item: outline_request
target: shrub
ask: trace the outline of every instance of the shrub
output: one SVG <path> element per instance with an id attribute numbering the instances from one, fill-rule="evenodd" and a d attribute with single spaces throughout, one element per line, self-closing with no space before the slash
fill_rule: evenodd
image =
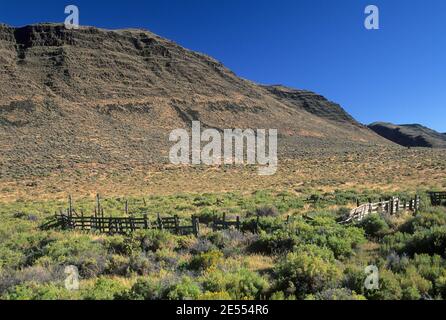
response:
<path id="1" fill-rule="evenodd" d="M 364 220 L 360 222 L 359 226 L 364 229 L 365 233 L 368 237 L 373 239 L 376 238 L 381 238 L 386 234 L 389 232 L 389 227 L 386 221 L 378 214 L 372 214 L 368 216 L 364 219 Z"/>
<path id="2" fill-rule="evenodd" d="M 341 272 L 336 265 L 333 253 L 329 250 L 312 245 L 298 246 L 294 252 L 290 253 L 280 261 L 274 271 L 277 278 L 277 289 L 285 291 L 289 294 L 294 294 L 299 298 L 303 298 L 308 294 L 316 293 L 336 284 L 340 280 Z"/>
<path id="3" fill-rule="evenodd" d="M 335 288 L 333 289 L 329 289 L 319 292 L 314 295 L 309 295 L 305 298 L 308 300 L 349 300 L 347 301 L 356 300 L 366 300 L 366 299 L 363 295 L 359 295 L 355 293 L 355 292 L 345 288 Z"/>
<path id="4" fill-rule="evenodd" d="M 189 268 L 192 270 L 201 270 L 214 269 L 216 268 L 218 264 L 222 262 L 223 255 L 221 251 L 215 250 L 203 253 L 193 256 L 189 264 Z"/>
<path id="5" fill-rule="evenodd" d="M 106 272 L 109 274 L 124 276 L 128 274 L 130 267 L 130 259 L 131 258 L 120 255 L 118 255 L 114 254 L 116 255 L 111 255 L 107 261 L 106 268 Z"/>
<path id="6" fill-rule="evenodd" d="M 111 300 L 115 299 L 115 297 L 119 296 L 124 292 L 126 288 L 123 284 L 116 280 L 102 277 L 99 277 L 91 288 L 83 291 L 82 295 L 84 299 L 89 300 Z"/>
<path id="7" fill-rule="evenodd" d="M 204 277 L 202 283 L 204 290 L 211 292 L 228 292 L 232 299 L 259 299 L 264 295 L 265 295 L 268 288 L 268 283 L 266 280 L 256 273 L 243 268 L 241 268 L 234 272 L 230 272 L 216 271 L 207 273 Z"/>
<path id="8" fill-rule="evenodd" d="M 281 253 L 291 251 L 297 245 L 301 243 L 301 242 L 295 234 L 289 231 L 283 230 L 279 230 L 269 234 L 265 233 L 261 233 L 256 241 L 254 241 L 249 247 L 250 252 L 270 254 L 275 253 Z"/>
<path id="9" fill-rule="evenodd" d="M 50 258 L 54 263 L 62 265 L 74 265 L 78 267 L 80 276 L 84 278 L 94 277 L 100 274 L 104 271 L 106 263 L 106 251 L 102 244 L 96 241 L 92 241 L 88 236 L 80 236 L 78 237 L 69 237 L 59 240 L 51 242 L 45 246 L 42 251 L 44 255 Z"/>
<path id="10" fill-rule="evenodd" d="M 196 299 L 201 293 L 200 287 L 195 283 L 193 281 L 190 277 L 183 277 L 180 282 L 173 284 L 167 288 L 166 297 L 171 300 L 187 300 Z"/>
<path id="11" fill-rule="evenodd" d="M 419 274 L 414 266 L 410 266 L 401 277 L 402 298 L 406 300 L 418 300 L 424 297 L 429 296 L 429 292 L 432 288 L 432 283 L 424 278 Z"/>
<path id="12" fill-rule="evenodd" d="M 116 299 L 123 300 L 158 300 L 163 299 L 163 290 L 160 282 L 154 280 L 150 278 L 139 278 L 136 282 L 131 288 L 131 289 L 116 296 Z"/>
<path id="13" fill-rule="evenodd" d="M 140 231 L 133 236 L 140 242 L 141 249 L 146 252 L 148 251 L 152 251 L 154 252 L 160 249 L 166 248 L 172 250 L 176 248 L 177 244 L 177 237 L 168 232 L 160 230 L 143 230 L 145 231 Z"/>
<path id="14" fill-rule="evenodd" d="M 154 271 L 155 268 L 152 260 L 148 258 L 146 254 L 141 253 L 139 254 L 135 254 L 130 257 L 130 269 L 140 275 L 146 275 Z"/>
<path id="15" fill-rule="evenodd" d="M 445 253 L 446 243 L 446 226 L 442 226 L 440 227 L 434 227 L 420 231 L 415 232 L 413 236 L 406 243 L 404 250 L 408 252 L 408 254 L 413 255 L 416 253 L 426 253 L 432 255 L 437 254 L 446 257 L 446 251 Z"/>
<path id="16" fill-rule="evenodd" d="M 396 275 L 391 271 L 384 269 L 380 270 L 379 277 L 379 289 L 375 290 L 366 290 L 365 294 L 368 299 L 375 300 L 401 300 L 403 293 L 400 284 Z"/>
<path id="17" fill-rule="evenodd" d="M 110 236 L 105 239 L 105 245 L 108 249 L 109 252 L 113 254 L 128 255 L 132 255 L 133 253 L 137 248 L 137 243 L 130 237 L 126 237 L 118 235 L 119 236 Z"/>
<path id="18" fill-rule="evenodd" d="M 207 292 L 201 294 L 196 298 L 199 300 L 210 300 L 214 301 L 223 300 L 231 300 L 231 297 L 229 293 L 224 291 L 220 292 L 211 292 L 207 291 Z"/>
<path id="19" fill-rule="evenodd" d="M 69 299 L 73 293 L 60 286 L 53 284 L 40 284 L 33 282 L 28 282 L 13 287 L 8 290 L 2 297 L 2 299 L 9 300 L 52 300 Z"/>
<path id="20" fill-rule="evenodd" d="M 262 207 L 258 208 L 253 212 L 249 212 L 247 213 L 247 217 L 251 217 L 253 216 L 258 217 L 256 216 L 263 217 L 276 217 L 280 215 L 280 214 L 276 207 L 270 207 L 266 206 L 268 207 Z"/>
<path id="21" fill-rule="evenodd" d="M 254 233 L 263 231 L 269 233 L 279 230 L 283 229 L 284 225 L 284 220 L 278 217 L 263 217 L 259 219 L 256 217 L 250 217 L 252 218 L 245 219 L 242 223 L 241 227 L 242 231 Z"/>

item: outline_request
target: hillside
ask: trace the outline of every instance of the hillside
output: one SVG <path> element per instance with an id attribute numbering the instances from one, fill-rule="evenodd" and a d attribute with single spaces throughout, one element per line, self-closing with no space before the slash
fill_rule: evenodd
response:
<path id="1" fill-rule="evenodd" d="M 189 126 L 192 120 L 200 120 L 204 126 L 220 128 L 278 128 L 280 137 L 279 152 L 284 156 L 290 156 L 303 145 L 309 146 L 320 145 L 324 146 L 361 144 L 372 145 L 389 143 L 366 127 L 358 123 L 338 105 L 315 93 L 278 86 L 262 86 L 240 78 L 217 61 L 205 55 L 191 51 L 147 31 L 139 30 L 120 30 L 112 31 L 83 26 L 80 30 L 66 30 L 61 24 L 40 24 L 18 28 L 0 25 L 0 147 L 2 151 L 0 158 L 2 176 L 21 176 L 31 174 L 44 174 L 54 169 L 69 168 L 84 163 L 123 163 L 127 165 L 160 162 L 165 162 L 169 146 L 168 137 L 170 130 Z"/>
<path id="2" fill-rule="evenodd" d="M 369 125 L 369 128 L 385 138 L 403 146 L 412 147 L 446 148 L 446 135 L 426 127 L 419 124 L 414 124 L 396 125 L 389 123 L 377 122 Z"/>

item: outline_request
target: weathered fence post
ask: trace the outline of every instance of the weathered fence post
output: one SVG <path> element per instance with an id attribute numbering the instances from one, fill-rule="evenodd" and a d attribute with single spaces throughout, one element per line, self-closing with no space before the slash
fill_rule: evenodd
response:
<path id="1" fill-rule="evenodd" d="M 200 231 L 199 228 L 199 218 L 194 216 L 192 218 L 192 222 L 193 232 L 196 237 L 198 237 Z"/>
<path id="2" fill-rule="evenodd" d="M 159 213 L 157 214 L 157 218 L 158 228 L 161 230 L 163 230 L 163 225 L 162 220 Z"/>
<path id="3" fill-rule="evenodd" d="M 148 229 L 148 219 L 147 214 L 145 214 L 143 215 L 144 221 L 144 229 Z"/>
<path id="4" fill-rule="evenodd" d="M 100 200 L 100 196 L 98 193 L 96 196 L 96 204 L 97 212 L 100 216 L 101 212 L 101 207 Z"/>
<path id="5" fill-rule="evenodd" d="M 72 209 L 73 211 L 72 206 L 72 198 L 70 194 L 68 198 L 69 204 L 69 216 L 72 217 Z"/>
<path id="6" fill-rule="evenodd" d="M 174 216 L 174 221 L 175 233 L 177 233 L 178 235 L 179 231 L 179 219 L 177 215 Z"/>
<path id="7" fill-rule="evenodd" d="M 125 214 L 128 215 L 128 200 L 126 200 L 125 203 Z"/>
<path id="8" fill-rule="evenodd" d="M 241 228 L 240 216 L 237 216 L 236 219 L 236 227 L 239 232 Z"/>

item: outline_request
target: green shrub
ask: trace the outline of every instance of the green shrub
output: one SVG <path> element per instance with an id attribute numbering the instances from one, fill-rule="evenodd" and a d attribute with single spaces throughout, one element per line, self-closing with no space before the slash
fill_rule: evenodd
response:
<path id="1" fill-rule="evenodd" d="M 432 283 L 424 278 L 419 274 L 414 266 L 411 266 L 406 269 L 405 273 L 401 275 L 401 281 L 400 279 L 402 290 L 402 298 L 406 300 L 418 300 L 424 297 L 429 296 L 429 293 L 432 288 Z"/>
<path id="2" fill-rule="evenodd" d="M 197 298 L 197 300 L 207 300 L 216 301 L 227 300 L 231 300 L 231 297 L 229 293 L 224 291 L 220 292 L 211 292 L 207 291 L 207 292 L 200 294 Z"/>
<path id="3" fill-rule="evenodd" d="M 359 295 L 352 291 L 348 289 L 344 288 L 336 288 L 332 289 L 328 289 L 317 293 L 313 295 L 313 294 L 306 296 L 306 300 L 341 300 L 349 300 L 347 301 L 356 300 L 366 300 L 366 299 L 363 295 Z"/>
<path id="4" fill-rule="evenodd" d="M 314 294 L 322 290 L 329 288 L 339 282 L 341 277 L 341 270 L 336 266 L 336 262 L 332 251 L 312 245 L 298 246 L 294 252 L 290 253 L 278 263 L 274 271 L 277 279 L 277 289 L 287 292 L 289 294 L 294 294 L 299 298 L 303 299 L 308 294 Z"/>
<path id="5" fill-rule="evenodd" d="M 166 297 L 171 300 L 189 300 L 196 299 L 201 293 L 200 287 L 189 277 L 184 276 L 186 277 L 182 277 L 181 281 L 173 284 L 168 287 L 166 293 Z"/>
<path id="6" fill-rule="evenodd" d="M 164 298 L 164 294 L 162 286 L 160 282 L 155 280 L 151 278 L 139 278 L 136 282 L 131 288 L 131 289 L 126 292 L 122 292 L 121 294 L 116 295 L 115 299 L 124 300 L 159 300 Z"/>
<path id="7" fill-rule="evenodd" d="M 86 290 L 82 290 L 82 297 L 86 300 L 112 300 L 121 295 L 126 289 L 124 285 L 116 280 L 111 279 L 102 277 L 100 277 L 95 281 L 94 285 Z"/>
<path id="8" fill-rule="evenodd" d="M 130 258 L 125 256 L 119 255 L 114 254 L 109 257 L 106 264 L 106 269 L 105 271 L 109 274 L 116 275 L 125 276 L 129 273 L 130 265 Z"/>
<path id="9" fill-rule="evenodd" d="M 285 230 L 278 230 L 270 234 L 264 232 L 260 234 L 259 238 L 250 245 L 249 250 L 252 252 L 269 254 L 278 253 L 288 252 L 292 250 L 297 245 L 301 243 L 297 235 L 289 231 Z"/>
<path id="10" fill-rule="evenodd" d="M 189 268 L 192 270 L 200 270 L 215 269 L 219 263 L 221 263 L 223 259 L 223 254 L 222 252 L 217 250 L 213 250 L 213 251 L 206 252 L 198 254 L 192 257 L 191 261 L 189 263 Z"/>
<path id="11" fill-rule="evenodd" d="M 142 250 L 146 252 L 149 251 L 155 252 L 157 250 L 166 248 L 172 250 L 176 248 L 178 244 L 177 237 L 169 232 L 160 230 L 146 230 L 135 233 L 134 237 L 140 244 Z"/>
<path id="12" fill-rule="evenodd" d="M 266 294 L 268 287 L 268 281 L 256 273 L 248 270 L 244 268 L 240 268 L 234 272 L 213 271 L 208 273 L 203 277 L 202 284 L 205 291 L 214 292 L 228 292 L 232 299 L 259 299 Z"/>
<path id="13" fill-rule="evenodd" d="M 389 227 L 386 221 L 378 214 L 372 214 L 368 216 L 365 219 L 359 223 L 359 226 L 364 229 L 365 233 L 368 237 L 372 239 L 381 238 L 389 232 Z"/>
<path id="14" fill-rule="evenodd" d="M 366 297 L 371 300 L 401 300 L 403 296 L 403 291 L 398 280 L 397 276 L 391 271 L 384 269 L 379 271 L 379 289 L 373 290 L 366 290 L 365 293 Z"/>
<path id="15" fill-rule="evenodd" d="M 9 289 L 1 298 L 7 300 L 51 300 L 70 299 L 70 295 L 74 293 L 69 291 L 62 287 L 54 284 L 40 284 L 33 282 L 29 282 L 20 284 Z"/>
<path id="16" fill-rule="evenodd" d="M 53 241 L 44 246 L 42 250 L 43 256 L 49 257 L 55 264 L 64 265 L 74 265 L 78 267 L 81 277 L 86 278 L 94 277 L 102 273 L 105 269 L 107 252 L 100 242 L 91 240 L 90 236 L 83 235 L 76 237 L 65 237 L 64 239 Z"/>

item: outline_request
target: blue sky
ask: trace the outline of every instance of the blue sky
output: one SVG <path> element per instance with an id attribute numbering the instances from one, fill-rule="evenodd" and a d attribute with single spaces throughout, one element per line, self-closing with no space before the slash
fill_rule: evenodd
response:
<path id="1" fill-rule="evenodd" d="M 315 91 L 340 104 L 358 120 L 365 123 L 381 120 L 399 123 L 420 123 L 446 133 L 446 1 L 442 0 L 275 0 L 194 0 L 58 1 L 54 0 L 38 1 L 10 1 L 2 0 L 0 4 L 0 22 L 16 26 L 39 22 L 63 22 L 65 18 L 64 9 L 67 4 L 79 5 L 81 24 L 110 28 L 142 27 L 172 40 L 186 47 L 213 56 L 242 77 L 264 84 L 280 84 Z M 380 10 L 380 30 L 369 31 L 364 28 L 364 10 L 367 4 L 376 4 Z"/>

